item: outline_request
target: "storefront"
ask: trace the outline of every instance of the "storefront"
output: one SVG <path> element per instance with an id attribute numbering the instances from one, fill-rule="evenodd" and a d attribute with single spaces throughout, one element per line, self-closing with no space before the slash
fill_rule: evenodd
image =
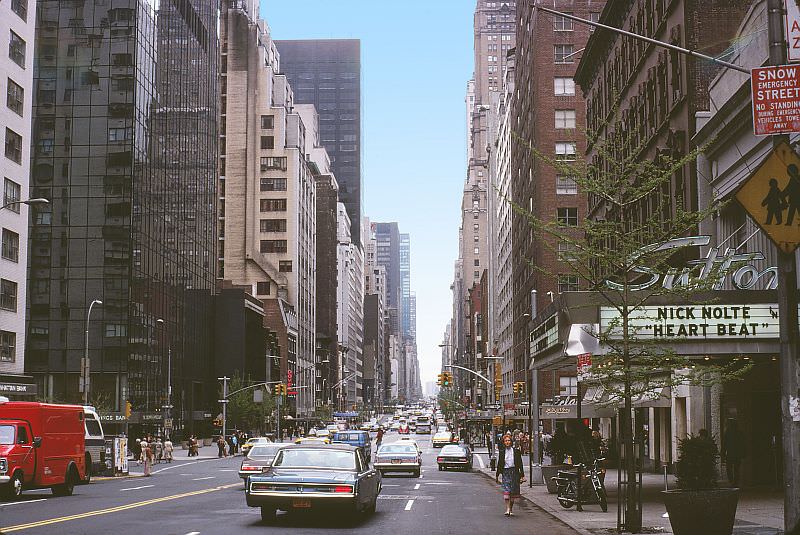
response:
<path id="1" fill-rule="evenodd" d="M 739 380 L 711 386 L 679 384 L 680 371 L 674 372 L 669 386 L 637 387 L 633 400 L 634 433 L 639 457 L 645 470 L 658 471 L 671 467 L 677 458 L 677 439 L 707 428 L 720 445 L 734 420 L 746 454 L 741 465 L 744 485 L 776 483 L 781 477 L 779 450 L 781 437 L 779 401 L 777 295 L 772 290 L 722 290 L 698 297 L 691 303 L 675 303 L 663 296 L 649 301 L 630 318 L 638 336 L 645 336 L 669 346 L 676 356 L 691 359 L 692 366 L 700 367 L 737 361 L 749 369 Z M 606 350 L 599 345 L 597 332 L 612 333 L 617 324 L 616 308 L 603 305 L 599 295 L 591 292 L 564 293 L 535 319 L 531 341 L 531 370 L 547 373 L 578 372 L 578 355 L 603 355 Z M 556 397 L 538 406 L 541 421 L 550 421 L 554 429 L 569 419 L 581 417 L 588 426 L 600 431 L 613 450 L 619 436 L 616 414 L 622 404 L 619 399 L 620 384 L 604 388 L 585 375 L 579 384 L 577 396 Z M 534 335 L 538 326 L 546 323 L 559 325 L 552 339 L 544 343 Z"/>
<path id="2" fill-rule="evenodd" d="M 38 393 L 37 386 L 32 376 L 18 375 L 12 375 L 0 374 L 0 395 L 7 398 L 12 401 L 35 401 Z"/>

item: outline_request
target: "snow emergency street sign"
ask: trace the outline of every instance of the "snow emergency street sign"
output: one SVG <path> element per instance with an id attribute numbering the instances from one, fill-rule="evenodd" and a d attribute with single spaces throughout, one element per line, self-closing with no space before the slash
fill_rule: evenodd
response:
<path id="1" fill-rule="evenodd" d="M 781 142 L 746 181 L 736 194 L 736 198 L 758 225 L 775 244 L 778 248 L 787 253 L 792 253 L 800 244 L 800 158 L 787 143 Z"/>
<path id="2" fill-rule="evenodd" d="M 784 8 L 786 27 L 786 32 L 788 48 L 788 61 L 792 62 L 796 62 L 800 61 L 800 8 L 796 0 L 785 0 L 784 4 Z"/>
<path id="3" fill-rule="evenodd" d="M 800 132 L 800 65 L 783 65 L 756 68 L 751 70 L 751 78 L 754 134 L 759 136 Z"/>

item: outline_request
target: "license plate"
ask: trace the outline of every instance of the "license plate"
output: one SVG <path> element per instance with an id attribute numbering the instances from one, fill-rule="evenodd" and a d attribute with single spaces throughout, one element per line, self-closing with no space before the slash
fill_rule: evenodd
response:
<path id="1" fill-rule="evenodd" d="M 399 464 L 401 463 L 401 459 L 392 459 L 392 464 Z"/>
<path id="2" fill-rule="evenodd" d="M 292 502 L 292 507 L 295 508 L 311 508 L 311 501 L 308 499 L 293 499 Z"/>

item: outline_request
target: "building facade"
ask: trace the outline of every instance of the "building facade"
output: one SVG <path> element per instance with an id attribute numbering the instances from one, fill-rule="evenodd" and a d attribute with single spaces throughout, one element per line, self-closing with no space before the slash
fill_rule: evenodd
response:
<path id="1" fill-rule="evenodd" d="M 243 2 L 230 1 L 223 4 L 221 42 L 222 46 L 221 85 L 223 123 L 220 130 L 219 235 L 218 277 L 239 286 L 249 286 L 251 293 L 263 301 L 267 310 L 281 310 L 280 314 L 266 314 L 266 318 L 279 321 L 268 325 L 274 331 L 296 332 L 293 358 L 289 358 L 289 343 L 282 345 L 281 379 L 288 384 L 296 416 L 308 417 L 315 410 L 317 353 L 316 348 L 316 176 L 329 173 L 324 153 L 316 150 L 319 146 L 316 114 L 312 105 L 299 105 L 294 102 L 292 89 L 286 77 L 280 73 L 280 57 L 270 35 L 267 24 Z M 290 318 L 296 323 L 293 328 L 286 323 Z M 266 301 L 280 301 L 269 306 Z"/>
<path id="2" fill-rule="evenodd" d="M 339 198 L 345 204 L 351 223 L 351 235 L 354 243 L 361 246 L 361 219 L 363 215 L 363 193 L 361 171 L 361 85 L 360 40 L 280 40 L 275 42 L 281 57 L 281 73 L 286 75 L 294 89 L 295 103 L 314 104 L 320 115 L 320 132 L 322 145 L 326 148 L 330 157 L 332 168 L 340 187 Z"/>
<path id="3" fill-rule="evenodd" d="M 337 249 L 338 185 L 333 175 L 317 175 L 316 180 L 317 206 L 316 268 L 316 341 L 317 363 L 319 370 L 316 388 L 318 405 L 331 403 L 331 387 L 337 383 L 339 354 L 338 348 L 337 307 L 338 274 L 337 257 Z"/>
<path id="4" fill-rule="evenodd" d="M 183 435 L 210 427 L 209 414 L 217 392 L 212 363 L 212 339 L 216 205 L 218 69 L 217 3 L 197 0 L 181 5 L 134 0 L 113 3 L 97 0 L 74 5 L 55 1 L 38 2 L 34 77 L 35 89 L 31 164 L 33 196 L 51 198 L 51 204 L 34 212 L 30 238 L 29 338 L 26 344 L 26 371 L 35 376 L 42 398 L 76 402 L 85 391 L 89 401 L 118 412 L 126 400 L 132 402 L 132 434 L 140 426 L 150 429 L 163 423 L 166 393 L 171 385 L 175 434 Z M 89 324 L 88 345 L 82 333 Z"/>
<path id="5" fill-rule="evenodd" d="M 12 398 L 26 398 L 36 393 L 35 384 L 23 374 L 25 369 L 24 360 L 27 329 L 26 314 L 29 206 L 21 202 L 30 199 L 30 159 L 35 39 L 36 1 L 16 1 L 0 4 L 0 35 L 9 40 L 8 50 L 0 54 L 0 70 L 3 74 L 0 84 L 0 92 L 6 96 L 6 102 L 0 109 L 0 135 L 3 141 L 4 153 L 0 160 L 0 176 L 3 182 L 3 196 L 0 202 L 0 233 L 2 240 L 2 253 L 0 257 L 0 384 L 0 394 Z"/>
<path id="6" fill-rule="evenodd" d="M 352 241 L 350 234 L 351 224 L 346 207 L 341 201 L 338 205 L 338 218 L 337 225 L 338 241 L 337 258 L 339 286 L 337 303 L 338 307 L 337 319 L 339 348 L 341 353 L 340 368 L 340 383 L 339 394 L 341 402 L 340 410 L 352 410 L 353 405 L 363 402 L 364 348 L 364 259 L 361 247 Z"/>

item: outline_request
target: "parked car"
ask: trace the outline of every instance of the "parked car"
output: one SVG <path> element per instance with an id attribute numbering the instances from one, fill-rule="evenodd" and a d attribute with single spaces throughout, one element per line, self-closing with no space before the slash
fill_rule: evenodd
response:
<path id="1" fill-rule="evenodd" d="M 295 444 L 330 444 L 330 437 L 310 436 L 308 437 L 300 437 L 295 440 Z"/>
<path id="2" fill-rule="evenodd" d="M 242 444 L 241 449 L 243 455 L 247 455 L 254 446 L 263 444 L 267 444 L 272 442 L 269 438 L 263 437 L 254 437 L 247 440 Z"/>
<path id="3" fill-rule="evenodd" d="M 383 474 L 390 472 L 410 472 L 416 477 L 420 476 L 422 460 L 421 455 L 415 443 L 410 441 L 400 441 L 389 444 L 384 444 L 378 449 L 373 466 Z"/>
<path id="4" fill-rule="evenodd" d="M 269 443 L 259 443 L 251 448 L 242 462 L 238 473 L 241 478 L 246 480 L 251 475 L 259 473 L 270 467 L 277 452 L 287 444 L 275 443 Z"/>
<path id="5" fill-rule="evenodd" d="M 0 400 L 0 490 L 7 499 L 18 499 L 24 489 L 50 487 L 55 496 L 71 496 L 75 485 L 86 477 L 86 460 L 84 408 L 78 405 L 64 405 L 30 402 L 7 402 Z"/>
<path id="6" fill-rule="evenodd" d="M 433 448 L 442 447 L 452 443 L 453 438 L 453 434 L 447 430 L 442 432 L 438 432 L 433 436 L 432 440 L 432 444 Z"/>
<path id="7" fill-rule="evenodd" d="M 369 432 L 365 431 L 347 431 L 343 432 L 339 432 L 334 434 L 332 438 L 332 443 L 345 443 L 359 448 L 364 459 L 369 463 L 371 460 L 371 448 L 372 444 Z"/>
<path id="8" fill-rule="evenodd" d="M 469 471 L 473 468 L 473 462 L 472 453 L 468 445 L 461 445 L 451 444 L 443 447 L 437 458 L 438 467 L 440 471 L 450 468 L 457 468 Z"/>
<path id="9" fill-rule="evenodd" d="M 262 520 L 267 521 L 273 520 L 277 510 L 292 511 L 309 510 L 313 512 L 320 510 L 336 512 L 337 516 L 343 513 L 347 514 L 374 513 L 381 489 L 381 474 L 369 466 L 362 457 L 358 448 L 343 444 L 326 446 L 301 444 L 286 446 L 279 450 L 271 467 L 265 473 L 249 476 L 245 488 L 246 502 L 249 507 L 260 507 Z"/>

